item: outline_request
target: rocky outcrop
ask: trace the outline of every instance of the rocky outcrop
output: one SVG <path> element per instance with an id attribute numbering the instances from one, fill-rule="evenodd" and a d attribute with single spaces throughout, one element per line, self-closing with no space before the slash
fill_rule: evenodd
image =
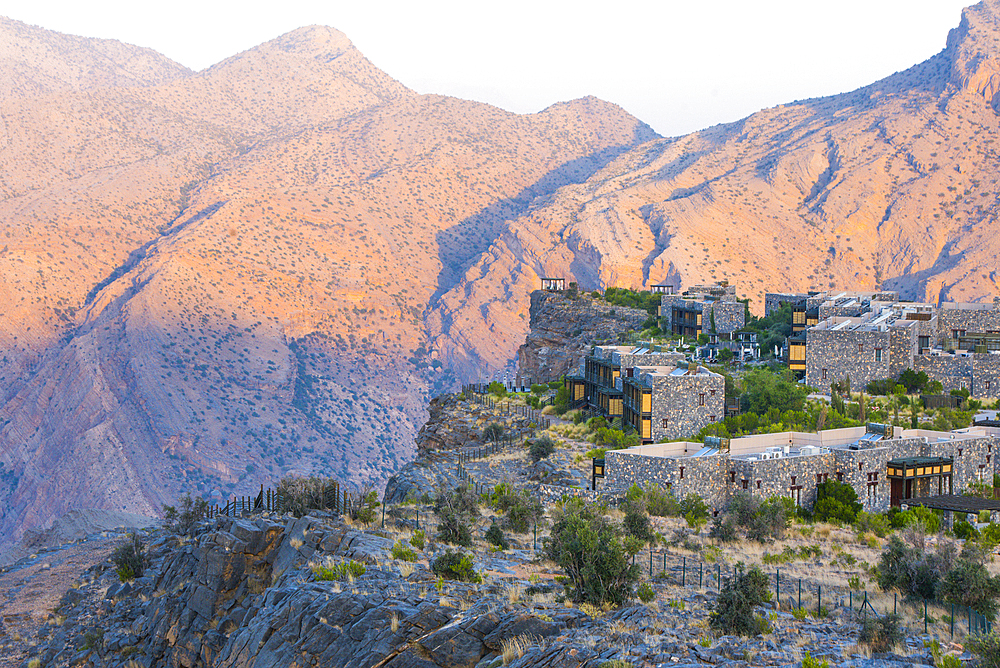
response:
<path id="1" fill-rule="evenodd" d="M 584 294 L 574 297 L 561 293 L 535 291 L 531 293 L 530 316 L 530 331 L 525 342 L 518 350 L 518 371 L 521 378 L 536 384 L 558 380 L 562 375 L 575 372 L 584 356 L 589 353 L 592 345 L 599 342 L 616 342 L 619 333 L 639 328 L 650 317 L 646 311 L 612 305 Z"/>
<path id="2" fill-rule="evenodd" d="M 505 433 L 519 439 L 533 432 L 531 419 L 514 411 L 503 410 L 503 401 L 498 410 L 467 400 L 461 394 L 444 394 L 432 399 L 428 404 L 429 418 L 416 437 L 417 457 L 391 476 L 385 486 L 384 497 L 388 503 L 398 503 L 419 498 L 426 494 L 433 496 L 442 489 L 450 489 L 459 483 L 456 467 L 458 450 L 484 445 L 483 434 L 484 428 L 493 422 L 501 425 Z"/>

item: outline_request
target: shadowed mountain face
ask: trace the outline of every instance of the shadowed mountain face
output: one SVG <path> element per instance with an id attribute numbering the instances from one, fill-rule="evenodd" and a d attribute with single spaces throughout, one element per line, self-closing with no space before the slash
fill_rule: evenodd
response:
<path id="1" fill-rule="evenodd" d="M 427 305 L 456 286 L 512 219 L 565 184 L 582 182 L 620 154 L 657 136 L 649 128 L 613 105 L 589 97 L 524 116 L 453 98 L 417 95 L 369 63 L 342 33 L 318 26 L 298 30 L 194 74 L 152 52 L 114 42 L 68 37 L 3 19 L 0 55 L 0 284 L 7 298 L 0 319 L 0 545 L 72 508 L 93 507 L 151 514 L 183 492 L 247 494 L 287 473 L 332 475 L 355 483 L 382 480 L 412 455 L 414 434 L 426 417 L 427 397 L 460 381 L 431 348 Z"/>
<path id="2" fill-rule="evenodd" d="M 988 301 L 999 294 L 997 216 L 1000 167 L 1000 1 L 988 0 L 965 10 L 959 26 L 950 32 L 945 50 L 927 61 L 855 92 L 767 109 L 736 123 L 714 127 L 687 136 L 648 142 L 619 157 L 584 183 L 567 186 L 504 226 L 497 239 L 467 271 L 464 279 L 434 303 L 431 320 L 436 346 L 456 369 L 503 363 L 527 329 L 522 317 L 528 305 L 528 292 L 543 275 L 574 277 L 582 286 L 644 286 L 664 282 L 682 286 L 726 277 L 762 311 L 763 291 L 886 287 L 918 300 Z M 492 338 L 480 337 L 484 315 Z"/>

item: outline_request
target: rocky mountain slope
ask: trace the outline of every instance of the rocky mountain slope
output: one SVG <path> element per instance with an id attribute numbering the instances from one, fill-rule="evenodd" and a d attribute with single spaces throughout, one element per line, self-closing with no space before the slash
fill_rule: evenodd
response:
<path id="1" fill-rule="evenodd" d="M 483 315 L 482 331 L 510 323 L 508 338 L 517 340 L 528 328 L 518 319 L 539 276 L 564 276 L 583 285 L 639 287 L 664 282 L 680 286 L 727 278 L 753 300 L 753 309 L 762 311 L 764 291 L 888 287 L 916 300 L 988 301 L 1000 293 L 996 261 L 1000 246 L 997 240 L 1000 84 L 1000 1 L 986 0 L 964 11 L 959 26 L 949 33 L 945 49 L 925 62 L 851 93 L 781 105 L 732 124 L 713 127 L 687 136 L 651 141 L 625 154 L 582 184 L 567 186 L 506 225 L 494 244 L 469 268 L 464 281 L 443 296 L 436 307 L 462 326 L 443 331 L 435 345 L 462 357 L 468 322 Z M 480 348 L 490 363 L 499 365 L 511 348 L 507 345 Z"/>
<path id="2" fill-rule="evenodd" d="M 786 105 L 688 136 L 664 140 L 615 105 L 588 97 L 522 116 L 468 101 L 414 93 L 367 61 L 341 32 L 321 27 L 302 28 L 194 74 L 151 52 L 113 42 L 68 37 L 4 20 L 0 63 L 0 281 L 8 306 L 0 315 L 0 545 L 74 508 L 92 507 L 151 515 L 183 490 L 240 494 L 288 473 L 322 472 L 352 482 L 383 479 L 411 457 L 428 396 L 509 364 L 528 331 L 528 296 L 540 275 L 560 275 L 589 287 L 730 279 L 757 301 L 764 290 L 883 285 L 917 298 L 981 299 L 997 294 L 995 263 L 997 97 L 1000 0 L 986 0 L 965 12 L 943 51 L 922 64 L 852 93 Z"/>
<path id="3" fill-rule="evenodd" d="M 486 105 L 438 96 L 419 96 L 372 65 L 338 30 L 316 26 L 300 29 L 194 74 L 148 51 L 116 43 L 65 36 L 3 20 L 5 43 L 0 59 L 2 133 L 0 137 L 0 279 L 8 304 L 0 316 L 0 546 L 74 508 L 94 507 L 150 515 L 183 491 L 241 493 L 288 473 L 324 472 L 350 482 L 384 478 L 412 454 L 415 430 L 425 419 L 426 394 L 457 382 L 428 343 L 427 304 L 462 278 L 464 267 L 494 240 L 503 222 L 525 210 L 535 197 L 583 180 L 627 149 L 656 135 L 616 106 L 592 98 L 561 103 L 534 115 L 514 115 Z"/>

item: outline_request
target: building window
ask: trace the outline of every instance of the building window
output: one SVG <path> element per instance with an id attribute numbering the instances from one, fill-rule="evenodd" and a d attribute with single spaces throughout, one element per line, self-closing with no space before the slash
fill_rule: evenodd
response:
<path id="1" fill-rule="evenodd" d="M 663 418 L 662 421 L 662 427 L 663 429 L 667 429 L 668 427 L 668 418 Z"/>
<path id="2" fill-rule="evenodd" d="M 735 482 L 735 476 L 736 472 L 734 471 L 730 471 L 730 483 Z"/>
<path id="3" fill-rule="evenodd" d="M 863 343 L 859 343 L 858 346 L 858 351 L 859 353 L 863 352 Z"/>
<path id="4" fill-rule="evenodd" d="M 742 482 L 742 487 L 745 491 L 748 487 L 748 482 L 750 482 L 746 479 L 744 479 L 740 482 Z"/>
<path id="5" fill-rule="evenodd" d="M 682 479 L 684 478 L 684 471 L 685 467 L 684 466 L 680 466 L 679 469 L 679 478 Z"/>
<path id="6" fill-rule="evenodd" d="M 705 403 L 705 395 L 704 393 L 700 393 L 699 398 L 699 405 L 704 407 Z"/>
<path id="7" fill-rule="evenodd" d="M 760 491 L 762 482 L 763 481 L 759 480 L 756 481 L 757 489 Z"/>
<path id="8" fill-rule="evenodd" d="M 836 480 L 839 482 L 843 482 L 843 472 L 837 470 L 836 475 Z"/>
<path id="9" fill-rule="evenodd" d="M 796 476 L 792 475 L 794 476 L 791 476 L 791 486 L 793 486 L 794 488 L 796 481 Z"/>
<path id="10" fill-rule="evenodd" d="M 822 380 L 827 380 L 827 370 L 828 369 L 824 368 L 822 370 Z"/>
<path id="11" fill-rule="evenodd" d="M 875 362 L 877 363 L 881 363 L 882 361 L 882 349 L 880 348 L 876 348 L 875 351 Z"/>
<path id="12" fill-rule="evenodd" d="M 985 390 L 988 391 L 991 389 L 991 381 L 985 381 Z"/>
<path id="13" fill-rule="evenodd" d="M 863 471 L 863 462 L 859 462 L 859 471 Z"/>
<path id="14" fill-rule="evenodd" d="M 716 391 L 715 389 L 711 389 L 709 392 L 709 394 L 712 398 L 713 397 L 716 395 Z M 989 389 L 989 384 L 987 380 L 987 389 Z"/>
<path id="15" fill-rule="evenodd" d="M 715 422 L 716 420 L 716 416 L 714 415 L 710 415 L 709 418 L 711 422 Z"/>
<path id="16" fill-rule="evenodd" d="M 817 473 L 816 476 L 816 480 L 817 484 L 820 484 L 822 481 L 822 475 L 821 473 Z"/>

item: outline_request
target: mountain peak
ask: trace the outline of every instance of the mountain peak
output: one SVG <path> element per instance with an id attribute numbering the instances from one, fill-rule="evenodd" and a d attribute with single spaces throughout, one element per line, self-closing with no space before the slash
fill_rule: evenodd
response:
<path id="1" fill-rule="evenodd" d="M 340 31 L 328 26 L 314 25 L 300 28 L 287 33 L 265 43 L 257 48 L 266 49 L 275 49 L 297 55 L 315 58 L 322 61 L 329 61 L 349 50 L 354 49 L 354 45 L 348 37 Z"/>
<path id="2" fill-rule="evenodd" d="M 961 89 L 968 89 L 983 96 L 996 109 L 1000 109 L 1000 0 L 983 0 L 977 4 L 963 9 L 961 23 L 949 32 L 946 49 L 951 63 L 951 82 Z"/>

